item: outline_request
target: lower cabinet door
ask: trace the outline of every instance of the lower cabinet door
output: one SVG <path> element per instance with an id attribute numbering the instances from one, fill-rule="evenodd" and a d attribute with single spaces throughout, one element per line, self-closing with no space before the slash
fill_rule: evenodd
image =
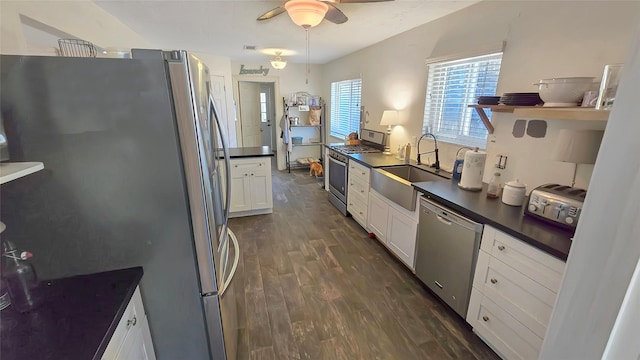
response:
<path id="1" fill-rule="evenodd" d="M 251 198 L 251 209 L 255 210 L 258 209 L 273 208 L 271 172 L 264 169 L 251 170 L 250 186 Z"/>
<path id="2" fill-rule="evenodd" d="M 155 360 L 155 354 L 151 343 L 145 339 L 150 339 L 146 318 L 144 318 L 142 322 L 133 326 L 133 328 L 129 332 L 116 358 L 118 360 Z"/>
<path id="3" fill-rule="evenodd" d="M 231 212 L 251 210 L 251 200 L 250 177 L 250 173 L 248 169 L 243 172 L 232 172 L 231 177 L 231 188 L 230 210 Z"/>
<path id="4" fill-rule="evenodd" d="M 367 218 L 369 232 L 370 231 L 375 234 L 378 239 L 386 244 L 386 238 L 388 219 L 388 215 L 390 206 L 384 201 L 378 197 L 378 196 L 375 192 L 371 192 L 369 196 L 368 213 L 368 220 Z"/>
<path id="5" fill-rule="evenodd" d="M 415 255 L 417 228 L 417 222 L 409 217 L 401 213 L 392 207 L 389 207 L 387 238 L 387 244 L 392 251 L 412 269 L 414 269 L 415 265 L 414 263 Z"/>

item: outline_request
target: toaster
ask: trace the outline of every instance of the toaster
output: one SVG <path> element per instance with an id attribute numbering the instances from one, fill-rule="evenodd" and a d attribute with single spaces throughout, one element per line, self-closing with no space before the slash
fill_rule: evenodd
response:
<path id="1" fill-rule="evenodd" d="M 568 229 L 575 229 L 581 214 L 586 194 L 586 190 L 558 184 L 545 184 L 533 189 L 530 195 L 528 205 L 525 210 L 526 214 L 536 217 Z"/>

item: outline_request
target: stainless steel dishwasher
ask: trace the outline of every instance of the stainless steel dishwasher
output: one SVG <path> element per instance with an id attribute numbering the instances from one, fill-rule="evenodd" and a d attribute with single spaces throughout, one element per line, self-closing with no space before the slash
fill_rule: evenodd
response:
<path id="1" fill-rule="evenodd" d="M 480 243 L 483 226 L 429 200 L 422 198 L 420 204 L 419 230 L 415 274 L 437 295 L 460 315 L 465 319 L 466 316 Z"/>

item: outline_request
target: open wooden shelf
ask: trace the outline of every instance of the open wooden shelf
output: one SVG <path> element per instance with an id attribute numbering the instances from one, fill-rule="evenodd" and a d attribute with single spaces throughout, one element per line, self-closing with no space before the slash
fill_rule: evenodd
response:
<path id="1" fill-rule="evenodd" d="M 490 134 L 494 132 L 494 128 L 484 110 L 489 109 L 493 112 L 504 112 L 513 113 L 515 116 L 529 118 L 536 118 L 548 120 L 563 120 L 586 121 L 608 121 L 610 110 L 597 110 L 593 108 L 573 107 L 554 107 L 532 106 L 519 106 L 497 105 L 468 105 L 469 107 L 474 108 L 485 125 Z"/>
<path id="2" fill-rule="evenodd" d="M 0 163 L 0 185 L 8 182 L 33 173 L 42 170 L 44 167 L 42 162 L 18 162 L 14 163 Z"/>

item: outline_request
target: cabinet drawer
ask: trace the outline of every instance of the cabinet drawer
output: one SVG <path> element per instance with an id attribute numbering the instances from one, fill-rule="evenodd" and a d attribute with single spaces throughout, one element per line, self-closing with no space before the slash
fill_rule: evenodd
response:
<path id="1" fill-rule="evenodd" d="M 477 303 L 478 293 L 474 293 L 471 298 L 475 298 L 470 307 L 468 318 L 473 316 L 475 324 L 474 331 L 505 359 L 525 359 L 529 360 L 538 359 L 539 352 L 543 341 L 542 337 L 538 336 L 503 309 L 485 296 L 479 295 L 480 301 Z"/>
<path id="2" fill-rule="evenodd" d="M 144 321 L 146 321 L 141 297 L 139 288 L 137 288 L 122 316 L 102 357 L 103 360 L 116 359 L 117 356 L 128 334 L 135 326 L 140 324 Z"/>
<path id="3" fill-rule="evenodd" d="M 361 221 L 358 221 L 366 224 L 367 218 L 367 207 L 366 203 L 362 201 L 358 198 L 354 198 L 350 197 L 347 205 L 347 209 L 351 215 Z"/>
<path id="4" fill-rule="evenodd" d="M 268 158 L 263 159 L 257 158 L 249 158 L 247 159 L 231 159 L 231 174 L 235 175 L 239 173 L 243 173 L 251 169 L 270 169 L 269 165 L 271 160 Z"/>
<path id="5" fill-rule="evenodd" d="M 349 161 L 349 169 L 348 173 L 350 179 L 355 178 L 361 179 L 362 180 L 369 184 L 370 174 L 370 170 L 369 168 L 354 161 Z"/>
<path id="6" fill-rule="evenodd" d="M 349 197 L 353 195 L 358 197 L 366 202 L 368 199 L 369 188 L 369 184 L 364 182 L 360 179 L 349 179 L 348 191 L 347 194 Z"/>
<path id="7" fill-rule="evenodd" d="M 556 297 L 556 294 L 493 257 L 492 257 L 487 268 L 483 292 L 484 296 L 490 299 L 540 337 L 544 337 Z"/>
<path id="8" fill-rule="evenodd" d="M 495 229 L 489 226 L 485 226 L 481 245 L 481 249 L 534 281 L 550 290 L 555 294 L 559 288 L 565 266 L 564 262 L 513 237 Z"/>

